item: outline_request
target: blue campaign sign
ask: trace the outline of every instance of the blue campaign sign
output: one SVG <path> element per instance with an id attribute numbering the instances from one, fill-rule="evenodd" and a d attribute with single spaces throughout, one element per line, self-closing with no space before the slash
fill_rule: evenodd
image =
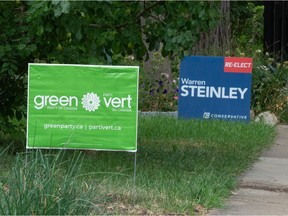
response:
<path id="1" fill-rule="evenodd" d="M 217 119 L 239 121 L 250 121 L 250 104 L 251 92 L 252 70 L 252 58 L 224 57 L 189 56 L 183 59 L 180 65 L 180 76 L 179 97 L 178 114 L 179 118 L 188 118 Z"/>

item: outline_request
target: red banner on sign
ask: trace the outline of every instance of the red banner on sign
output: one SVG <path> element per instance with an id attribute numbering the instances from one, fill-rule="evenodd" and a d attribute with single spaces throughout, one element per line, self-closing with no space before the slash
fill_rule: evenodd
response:
<path id="1" fill-rule="evenodd" d="M 225 57 L 224 60 L 224 72 L 239 73 L 251 73 L 252 71 L 252 58 L 248 58 L 234 57 Z"/>

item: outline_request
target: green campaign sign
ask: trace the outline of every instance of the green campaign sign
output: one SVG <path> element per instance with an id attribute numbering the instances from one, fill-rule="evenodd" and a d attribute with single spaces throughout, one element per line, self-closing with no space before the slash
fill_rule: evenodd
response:
<path id="1" fill-rule="evenodd" d="M 139 67 L 113 66 L 77 65 L 45 64 L 29 64 L 28 77 L 28 109 L 27 132 L 27 148 L 51 148 L 74 149 L 86 149 L 105 150 L 126 151 L 137 152 L 137 128 L 138 106 L 138 81 Z"/>

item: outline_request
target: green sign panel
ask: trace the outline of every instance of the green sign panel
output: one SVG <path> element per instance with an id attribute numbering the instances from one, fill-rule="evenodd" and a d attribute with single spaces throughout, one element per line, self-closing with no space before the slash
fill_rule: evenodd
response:
<path id="1" fill-rule="evenodd" d="M 73 149 L 86 149 L 105 150 L 126 151 L 137 152 L 137 128 L 138 106 L 138 81 L 139 67 L 111 66 L 79 65 L 39 64 L 29 64 L 28 79 L 28 110 L 27 133 L 27 148 L 50 148 Z"/>

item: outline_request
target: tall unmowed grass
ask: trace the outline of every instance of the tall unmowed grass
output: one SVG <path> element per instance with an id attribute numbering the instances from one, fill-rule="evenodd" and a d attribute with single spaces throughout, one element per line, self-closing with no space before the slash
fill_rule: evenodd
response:
<path id="1" fill-rule="evenodd" d="M 66 152 L 62 152 L 54 153 L 50 151 L 46 153 L 40 150 L 36 150 L 35 152 L 26 152 L 26 154 L 21 154 L 16 157 L 10 170 L 5 176 L 1 175 L 0 182 L 1 189 L 0 194 L 0 215 L 71 215 L 86 214 L 90 212 L 92 207 L 95 207 L 93 203 L 89 201 L 92 194 L 95 196 L 93 187 L 78 181 L 82 174 L 81 169 L 82 160 L 80 152 L 69 153 L 69 159 L 65 156 Z"/>
<path id="2" fill-rule="evenodd" d="M 137 162 L 136 171 L 136 180 L 134 186 L 134 154 L 127 152 L 113 152 L 73 151 L 63 150 L 59 151 L 37 150 L 13 157 L 4 153 L 1 157 L 5 159 L 6 166 L 1 169 L 0 214 L 40 214 L 44 215 L 51 214 L 55 215 L 70 214 L 78 215 L 89 214 L 116 214 L 133 215 L 194 214 L 205 213 L 208 209 L 221 206 L 237 185 L 237 176 L 247 169 L 252 162 L 259 156 L 261 152 L 271 144 L 275 135 L 275 128 L 261 123 L 251 123 L 190 120 L 178 120 L 172 117 L 156 117 L 139 117 Z"/>

